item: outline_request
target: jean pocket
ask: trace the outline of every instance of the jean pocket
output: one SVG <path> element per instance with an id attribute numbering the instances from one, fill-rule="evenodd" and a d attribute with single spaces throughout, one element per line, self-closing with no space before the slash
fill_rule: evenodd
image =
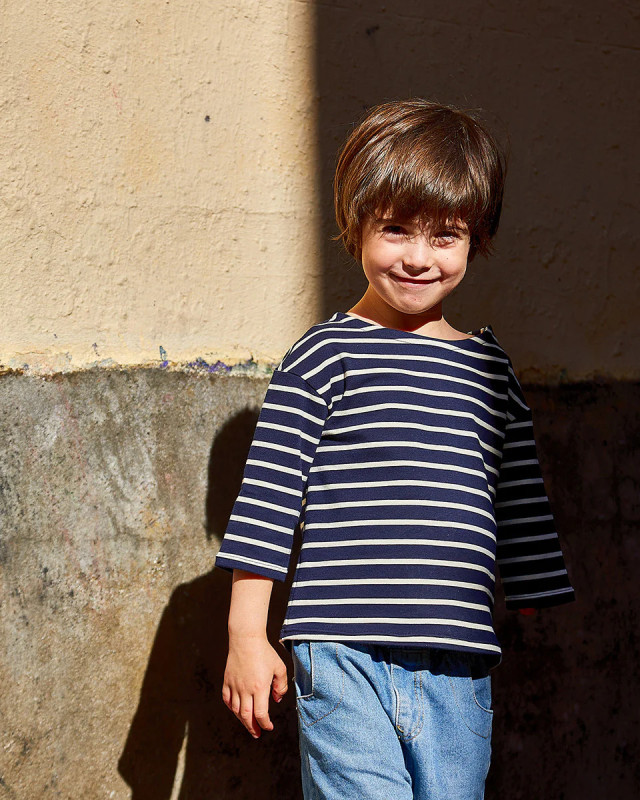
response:
<path id="1" fill-rule="evenodd" d="M 455 699 L 456 705 L 463 720 L 468 729 L 482 738 L 490 738 L 493 718 L 491 686 L 491 676 L 487 674 L 479 674 L 471 668 L 469 658 L 464 655 L 458 656 L 449 656 L 447 673 L 449 683 Z"/>
<path id="2" fill-rule="evenodd" d="M 294 680 L 297 699 L 305 699 L 313 696 L 313 682 L 312 669 L 311 642 L 307 641 L 294 641 L 292 645 L 292 656 L 294 671 Z"/>
<path id="3" fill-rule="evenodd" d="M 491 675 L 487 675 L 482 677 L 471 677 L 472 689 L 475 701 L 479 708 L 488 713 L 493 715 L 492 705 L 491 682 Z"/>
<path id="4" fill-rule="evenodd" d="M 316 723 L 330 714 L 341 704 L 344 693 L 344 674 L 340 661 L 337 642 L 305 641 L 293 641 L 292 652 L 297 709 L 301 721 L 308 726 Z"/>

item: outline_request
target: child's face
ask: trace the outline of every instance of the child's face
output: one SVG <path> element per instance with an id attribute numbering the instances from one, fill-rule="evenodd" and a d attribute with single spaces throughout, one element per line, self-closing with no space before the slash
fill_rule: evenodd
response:
<path id="1" fill-rule="evenodd" d="M 470 242 L 467 228 L 463 223 L 440 230 L 426 230 L 420 226 L 418 218 L 407 222 L 401 222 L 388 218 L 367 221 L 363 229 L 361 255 L 363 268 L 376 302 L 381 301 L 401 313 L 419 315 L 431 310 L 441 314 L 441 303 L 461 281 L 466 271 Z"/>

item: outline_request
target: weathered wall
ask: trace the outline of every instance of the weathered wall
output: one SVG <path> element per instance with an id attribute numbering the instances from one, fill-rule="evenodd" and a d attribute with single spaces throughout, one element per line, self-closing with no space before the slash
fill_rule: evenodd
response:
<path id="1" fill-rule="evenodd" d="M 115 362 L 124 364 L 205 359 L 277 359 L 316 312 L 319 303 L 313 69 L 309 56 L 313 33 L 310 5 L 296 0 L 249 0 L 194 4 L 183 0 L 89 4 L 76 0 L 36 0 L 32 3 L 4 2 L 0 77 L 2 157 L 0 167 L 3 201 L 0 207 L 0 270 L 3 313 L 0 364 L 44 372 Z"/>
<path id="2" fill-rule="evenodd" d="M 206 786 L 204 797 L 239 797 L 231 789 L 252 763 L 264 771 L 263 784 L 271 797 L 295 753 L 271 776 L 275 745 L 248 750 L 253 741 L 221 702 L 221 670 L 224 666 L 226 623 L 230 582 L 220 570 L 208 575 L 240 481 L 250 437 L 266 387 L 265 380 L 157 370 L 109 371 L 97 369 L 49 379 L 6 376 L 0 383 L 0 512 L 3 523 L 0 633 L 0 719 L 3 725 L 0 752 L 0 798 L 125 798 L 130 796 L 117 768 L 133 718 L 162 609 L 172 599 L 159 632 L 160 656 L 151 660 L 143 694 L 145 704 L 122 765 L 123 773 L 146 800 L 169 797 L 187 723 L 189 727 L 188 780 Z M 279 725 L 291 729 L 295 718 Z M 235 752 L 247 755 L 242 765 Z"/>
<path id="3" fill-rule="evenodd" d="M 230 577 L 211 568 L 237 489 L 270 367 L 311 323 L 352 305 L 364 288 L 360 267 L 348 262 L 331 243 L 331 173 L 338 143 L 366 105 L 414 93 L 485 110 L 500 135 L 511 138 L 511 163 L 498 253 L 491 262 L 475 261 L 448 309 L 452 322 L 467 330 L 490 322 L 515 363 L 534 409 L 545 474 L 579 602 L 529 618 L 497 614 L 506 658 L 495 674 L 496 729 L 487 798 L 588 800 L 610 794 L 623 800 L 638 797 L 640 752 L 634 707 L 626 688 L 639 656 L 637 639 L 639 372 L 633 344 L 638 337 L 638 242 L 634 180 L 638 17 L 627 3 L 434 3 L 403 0 L 388 6 L 357 1 L 225 0 L 196 7 L 181 0 L 92 5 L 71 0 L 2 4 L 0 283 L 0 490 L 0 798 L 128 798 L 136 800 L 300 797 L 293 692 L 273 713 L 277 731 L 254 743 L 220 701 Z M 277 585 L 270 631 L 274 641 L 288 592 Z"/>
<path id="4" fill-rule="evenodd" d="M 158 370 L 93 371 L 47 379 L 6 376 L 0 383 L 0 473 L 3 477 L 0 509 L 6 534 L 2 546 L 0 693 L 2 798 L 129 798 L 125 776 L 136 800 L 181 797 L 200 800 L 300 798 L 293 683 L 283 707 L 272 706 L 276 729 L 254 742 L 219 699 L 226 654 L 226 620 L 230 583 L 228 574 L 210 568 L 241 479 L 243 463 L 267 380 Z M 505 651 L 504 663 L 495 671 L 494 759 L 487 797 L 513 800 L 635 798 L 640 784 L 640 739 L 628 683 L 640 656 L 635 605 L 640 560 L 639 384 L 613 384 L 597 386 L 528 387 L 547 483 L 578 601 L 528 618 L 504 611 L 498 599 L 498 629 Z M 270 633 L 274 642 L 284 614 L 286 587 L 277 583 Z"/>

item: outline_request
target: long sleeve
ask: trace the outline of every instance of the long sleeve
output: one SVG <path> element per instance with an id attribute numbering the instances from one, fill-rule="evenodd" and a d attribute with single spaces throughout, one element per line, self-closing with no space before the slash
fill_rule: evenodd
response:
<path id="1" fill-rule="evenodd" d="M 303 496 L 309 472 L 328 412 L 327 404 L 318 393 L 303 377 L 278 367 L 273 374 L 267 390 L 245 466 L 241 487 L 216 559 L 216 565 L 228 571 L 239 568 L 281 581 L 286 579 L 293 543 L 293 535 L 301 514 Z"/>
<path id="2" fill-rule="evenodd" d="M 509 362 L 509 396 L 507 410 L 507 424 L 495 504 L 498 529 L 497 560 L 505 593 L 507 608 L 542 607 L 557 605 L 573 601 L 575 597 L 564 562 L 553 515 L 544 485 L 536 448 L 531 412 L 512 367 Z"/>

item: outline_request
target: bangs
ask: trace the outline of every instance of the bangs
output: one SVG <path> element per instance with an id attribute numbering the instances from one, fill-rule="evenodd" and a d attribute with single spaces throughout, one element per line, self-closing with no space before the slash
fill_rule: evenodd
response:
<path id="1" fill-rule="evenodd" d="M 504 170 L 501 154 L 492 138 L 475 119 L 455 109 L 422 101 L 387 104 L 374 111 L 351 135 L 340 156 L 336 174 L 336 215 L 345 245 L 354 256 L 358 253 L 362 227 L 365 221 L 386 218 L 402 221 L 417 219 L 421 225 L 428 229 L 465 225 L 469 232 L 472 250 L 485 254 L 489 252 L 491 239 L 497 230 L 501 207 Z"/>
<path id="2" fill-rule="evenodd" d="M 425 137 L 406 136 L 392 142 L 378 152 L 363 153 L 360 175 L 364 176 L 353 197 L 353 214 L 362 219 L 389 216 L 400 221 L 418 218 L 425 227 L 443 227 L 456 221 L 465 223 L 470 231 L 474 231 L 490 206 L 491 192 L 482 175 L 456 140 L 449 137 L 439 140 L 434 136 L 428 137 L 433 141 L 425 142 Z"/>
<path id="3" fill-rule="evenodd" d="M 478 221 L 482 215 L 483 199 L 478 197 L 477 189 L 463 171 L 453 170 L 429 163 L 413 165 L 402 159 L 398 161 L 399 170 L 391 160 L 384 165 L 386 174 L 381 175 L 379 182 L 374 180 L 362 188 L 361 196 L 354 198 L 354 214 L 360 218 L 365 219 L 391 218 L 399 223 L 416 219 L 424 229 L 444 228 L 462 223 L 471 231 L 477 227 Z"/>

